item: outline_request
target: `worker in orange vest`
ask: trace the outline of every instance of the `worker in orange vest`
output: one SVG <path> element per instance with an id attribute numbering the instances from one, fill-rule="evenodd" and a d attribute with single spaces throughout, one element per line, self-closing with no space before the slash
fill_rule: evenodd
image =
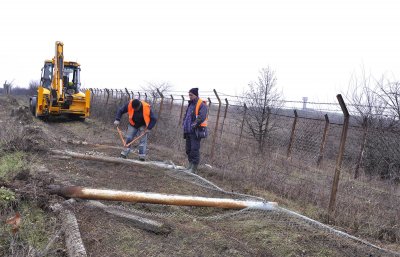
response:
<path id="1" fill-rule="evenodd" d="M 129 122 L 127 132 L 126 145 L 130 142 L 136 137 L 146 133 L 140 140 L 139 147 L 139 160 L 145 161 L 146 156 L 147 140 L 148 134 L 155 125 L 157 121 L 157 119 L 152 110 L 150 105 L 147 102 L 138 100 L 139 99 L 133 99 L 126 104 L 122 106 L 118 109 L 114 123 L 115 126 L 119 126 L 121 117 L 124 113 L 128 113 L 128 118 Z M 127 158 L 127 157 L 131 150 L 130 146 L 121 152 L 121 158 Z"/>
<path id="2" fill-rule="evenodd" d="M 205 101 L 199 98 L 198 88 L 192 88 L 189 92 L 189 104 L 186 111 L 183 122 L 183 126 L 184 138 L 186 141 L 186 152 L 188 159 L 189 163 L 188 168 L 185 170 L 192 173 L 197 173 L 198 167 L 200 160 L 200 143 L 202 138 L 206 138 L 208 134 L 207 127 L 208 117 L 208 108 Z"/>

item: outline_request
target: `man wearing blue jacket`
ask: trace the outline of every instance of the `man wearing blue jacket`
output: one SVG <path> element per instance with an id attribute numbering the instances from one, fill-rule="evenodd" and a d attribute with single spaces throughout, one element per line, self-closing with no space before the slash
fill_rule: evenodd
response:
<path id="1" fill-rule="evenodd" d="M 139 160 L 145 161 L 146 153 L 147 142 L 148 132 L 155 126 L 157 119 L 152 110 L 150 105 L 147 102 L 138 100 L 139 99 L 133 99 L 126 104 L 122 106 L 118 109 L 114 123 L 115 126 L 119 126 L 121 117 L 124 113 L 128 113 L 128 119 L 129 121 L 127 133 L 126 144 L 130 143 L 134 138 L 143 134 L 143 132 L 147 134 L 140 138 L 139 151 Z M 129 146 L 121 152 L 121 157 L 126 159 L 131 150 L 130 146 Z"/>
<path id="2" fill-rule="evenodd" d="M 186 111 L 183 122 L 183 126 L 184 138 L 186 141 L 186 153 L 189 161 L 189 165 L 186 171 L 193 173 L 197 173 L 197 171 L 200 159 L 200 145 L 201 139 L 207 137 L 208 108 L 205 101 L 199 98 L 198 88 L 192 88 L 189 92 L 189 104 Z"/>

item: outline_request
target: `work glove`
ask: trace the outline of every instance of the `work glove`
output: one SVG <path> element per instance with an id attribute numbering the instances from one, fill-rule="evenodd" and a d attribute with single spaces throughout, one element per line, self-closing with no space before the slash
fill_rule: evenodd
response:
<path id="1" fill-rule="evenodd" d="M 197 123 L 193 123 L 191 126 L 191 129 L 194 130 L 197 128 Z"/>
<path id="2" fill-rule="evenodd" d="M 121 121 L 115 120 L 114 123 L 115 126 L 119 126 L 120 122 Z"/>

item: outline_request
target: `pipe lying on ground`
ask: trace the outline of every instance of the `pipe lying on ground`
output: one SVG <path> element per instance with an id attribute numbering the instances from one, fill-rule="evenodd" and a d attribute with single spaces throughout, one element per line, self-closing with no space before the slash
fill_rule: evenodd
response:
<path id="1" fill-rule="evenodd" d="M 123 164 L 129 164 L 127 165 L 135 164 L 145 166 L 153 166 L 161 168 L 172 169 L 184 169 L 184 167 L 180 166 L 176 166 L 174 165 L 157 162 L 145 162 L 137 160 L 127 159 L 118 158 L 105 156 L 91 155 L 78 153 L 69 151 L 51 150 L 49 151 L 54 154 L 55 154 L 55 157 L 62 156 L 69 156 L 75 158 L 87 160 L 106 162 L 112 163 Z"/>
<path id="2" fill-rule="evenodd" d="M 56 187 L 52 186 L 51 192 L 65 197 L 77 198 L 95 200 L 103 200 L 120 201 L 144 203 L 187 206 L 210 207 L 233 209 L 241 209 L 246 208 L 264 210 L 273 210 L 278 204 L 274 202 L 250 201 L 221 198 L 214 198 L 191 196 L 162 194 L 156 193 L 128 191 L 123 191 L 100 189 L 87 188 L 74 186 L 62 187 Z"/>

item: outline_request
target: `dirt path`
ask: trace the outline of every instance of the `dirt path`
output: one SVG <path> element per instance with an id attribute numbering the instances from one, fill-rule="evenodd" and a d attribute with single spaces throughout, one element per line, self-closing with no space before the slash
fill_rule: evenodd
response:
<path id="1" fill-rule="evenodd" d="M 104 204 L 130 211 L 140 216 L 156 220 L 165 224 L 171 229 L 169 233 L 157 234 L 139 229 L 127 221 L 86 206 L 84 201 L 79 201 L 72 207 L 77 218 L 83 241 L 89 256 L 392 256 L 387 253 L 350 240 L 339 237 L 314 227 L 302 221 L 280 212 L 272 211 L 267 212 L 251 211 L 223 210 L 214 208 L 182 207 L 135 203 L 103 202 Z M 13 100 L 5 101 L 1 98 L 0 123 L 4 128 L 7 119 L 11 120 L 15 130 L 31 134 L 26 137 L 23 148 L 32 162 L 31 179 L 23 180 L 13 179 L 12 188 L 24 187 L 24 194 L 39 194 L 42 199 L 42 208 L 53 217 L 47 206 L 65 200 L 60 197 L 49 195 L 45 187 L 50 184 L 83 186 L 97 188 L 202 196 L 232 198 L 232 195 L 217 191 L 200 185 L 197 180 L 178 173 L 150 166 L 115 164 L 71 158 L 61 159 L 48 152 L 48 146 L 54 149 L 75 151 L 80 153 L 110 156 L 119 156 L 119 139 L 112 127 L 107 126 L 89 118 L 84 122 L 57 119 L 45 122 L 29 117 L 23 101 L 18 101 L 19 110 L 10 115 L 16 104 Z M 150 140 L 150 160 L 162 161 L 172 159 L 162 147 L 158 146 Z M 223 184 L 216 175 L 218 171 L 202 169 L 200 174 L 223 188 L 230 188 L 229 184 Z M 55 256 L 64 256 L 64 251 L 54 252 Z M 175 158 L 174 162 L 181 164 L 182 158 Z M 107 145 L 111 148 L 95 146 L 95 144 Z M 129 158 L 137 158 L 133 153 Z M 241 188 L 233 188 L 239 192 Z"/>

